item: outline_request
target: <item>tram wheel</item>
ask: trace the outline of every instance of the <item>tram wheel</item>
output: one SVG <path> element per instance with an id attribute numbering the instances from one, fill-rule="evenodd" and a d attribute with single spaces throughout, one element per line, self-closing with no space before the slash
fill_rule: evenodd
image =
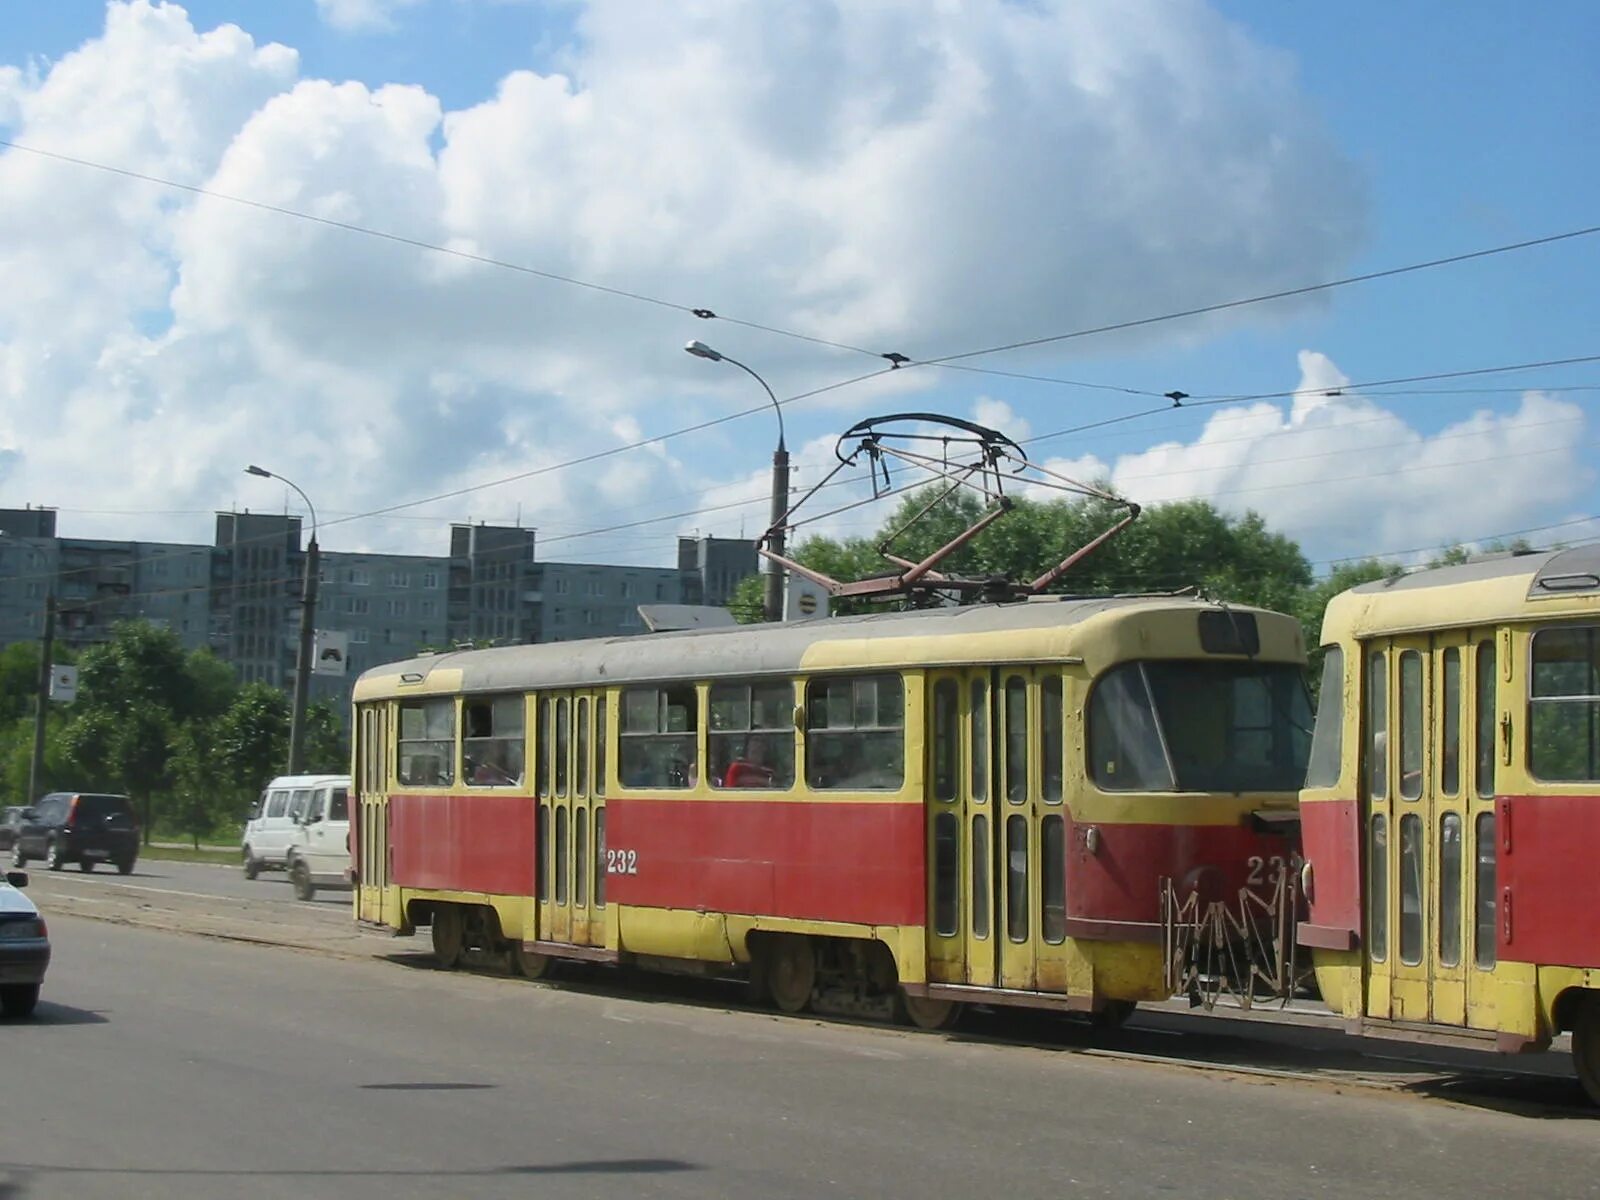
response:
<path id="1" fill-rule="evenodd" d="M 1589 994 L 1578 1008 L 1572 1034 L 1572 1043 L 1575 1068 L 1584 1089 L 1593 1103 L 1600 1105 L 1600 994 Z"/>
<path id="2" fill-rule="evenodd" d="M 431 934 L 433 950 L 439 966 L 445 969 L 452 969 L 460 963 L 464 949 L 464 924 L 460 907 L 454 905 L 440 905 L 433 910 L 431 925 Z"/>
<path id="3" fill-rule="evenodd" d="M 959 1001 L 906 994 L 903 988 L 896 993 L 896 1014 L 899 1019 L 918 1028 L 933 1031 L 953 1029 L 964 1011 L 964 1005 Z"/>
<path id="4" fill-rule="evenodd" d="M 509 943 L 510 958 L 514 971 L 526 979 L 540 979 L 550 971 L 554 961 L 551 956 L 526 950 L 519 941 L 513 941 Z"/>
<path id="5" fill-rule="evenodd" d="M 808 939 L 798 935 L 783 935 L 774 939 L 768 951 L 765 974 L 768 989 L 776 1006 L 785 1013 L 800 1013 L 809 1006 L 816 981 L 816 964 L 814 951 Z"/>

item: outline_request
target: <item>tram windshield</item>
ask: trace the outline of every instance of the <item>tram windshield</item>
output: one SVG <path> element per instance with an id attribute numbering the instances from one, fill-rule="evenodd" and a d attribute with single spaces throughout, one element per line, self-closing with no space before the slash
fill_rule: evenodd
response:
<path id="1" fill-rule="evenodd" d="M 1090 704 L 1088 739 L 1092 774 L 1099 788 L 1116 791 L 1245 792 L 1293 792 L 1303 786 L 1314 719 L 1302 670 L 1293 664 L 1205 660 L 1130 662 L 1114 668 L 1097 682 Z"/>

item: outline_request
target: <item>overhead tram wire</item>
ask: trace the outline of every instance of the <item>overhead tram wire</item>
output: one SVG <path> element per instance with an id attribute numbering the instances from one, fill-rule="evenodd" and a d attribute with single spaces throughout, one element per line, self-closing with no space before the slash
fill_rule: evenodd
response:
<path id="1" fill-rule="evenodd" d="M 327 526 L 383 516 L 426 504 L 585 464 L 766 411 L 766 406 L 754 407 L 655 436 L 515 475 L 384 508 L 348 514 L 322 523 Z M 626 529 L 638 528 L 668 520 L 713 513 L 767 502 L 767 496 L 733 502 L 617 524 L 575 534 L 566 534 L 540 539 L 545 544 Z M 1177 405 L 1167 404 L 1021 440 L 1025 445 L 1164 413 L 1171 413 Z M 1405 377 L 1404 383 L 1528 369 L 1544 365 L 1597 361 L 1600 356 L 1587 356 L 1579 358 Z M 888 374 L 893 368 L 884 368 L 782 399 L 781 404 L 787 404 Z M 1251 399 L 1324 394 L 1304 389 L 1284 393 L 1210 397 L 1180 406 L 1194 408 Z M 1342 391 L 1362 391 L 1385 384 L 1381 381 L 1342 385 Z M 238 541 L 237 546 L 276 541 L 279 534 Z M 73 568 L 59 574 L 63 576 L 103 568 L 103 564 L 97 567 Z M 118 565 L 134 566 L 155 556 L 133 559 Z M 21 580 L 46 576 L 17 576 Z"/>
<path id="2" fill-rule="evenodd" d="M 143 172 L 0 138 L 0 148 L 8 149 L 294 219 L 346 232 L 526 275 L 546 281 L 674 311 L 705 320 L 714 320 L 803 342 L 881 359 L 886 357 L 882 352 L 743 318 L 727 316 L 706 308 L 494 257 L 267 202 L 236 195 Z"/>
<path id="3" fill-rule="evenodd" d="M 714 311 L 462 250 L 169 179 L 0 138 L 1 147 L 268 212 L 390 242 L 689 314 L 701 319 L 716 319 L 777 335 L 888 360 L 891 366 L 793 397 L 789 401 L 848 386 L 906 366 L 942 366 L 979 356 L 1174 320 L 1379 279 L 1543 245 L 1600 232 L 1597 226 L 1263 295 L 925 360 L 912 360 L 903 355 L 882 353 L 748 320 L 721 316 Z M 415 501 L 340 518 L 330 524 L 375 517 L 593 461 L 764 410 L 754 409 L 650 439 L 646 439 L 593 455 Z M 1139 394 L 1153 394 L 1136 389 L 1058 379 L 1049 382 Z M 1154 409 L 1083 427 L 1091 428 L 1161 411 Z M 968 367 L 986 373 L 1015 374 Z M 1219 398 L 1199 403 L 1226 402 Z"/>
<path id="4" fill-rule="evenodd" d="M 928 359 L 916 359 L 717 312 L 713 310 L 522 264 L 241 196 L 0 138 L 0 147 L 189 193 L 389 242 L 531 276 L 540 279 L 808 343 L 889 361 L 891 370 L 922 366 L 942 367 L 1083 388 L 1153 396 L 1162 393 L 1123 386 L 1029 375 L 970 365 L 963 360 L 1135 328 L 1304 295 L 1543 246 L 1600 233 L 1598 225 L 1381 270 L 1173 312 L 1092 327 Z"/>
<path id="5" fill-rule="evenodd" d="M 1138 328 L 1332 290 L 1360 283 L 1375 281 L 1568 241 L 1600 233 L 1600 224 L 1424 261 L 1232 300 L 1204 305 L 1148 317 L 1126 320 L 915 361 L 915 365 L 941 365 L 984 356 Z"/>
<path id="6" fill-rule="evenodd" d="M 1302 388 L 1272 393 L 1190 396 L 1184 394 L 1169 403 L 1021 439 L 1021 444 L 1027 445 L 1122 423 L 1163 413 L 1229 404 L 1241 404 L 1264 400 L 1305 397 L 1312 398 L 1341 398 L 1351 393 L 1365 394 L 1371 389 L 1394 385 L 1487 375 L 1550 367 L 1600 362 L 1600 355 L 1587 355 L 1503 366 L 1444 372 L 1320 388 Z"/>
<path id="7" fill-rule="evenodd" d="M 664 521 L 704 515 L 767 503 L 770 497 L 764 494 L 744 500 L 728 502 L 543 539 L 548 544 L 639 527 Z M 205 591 L 213 585 L 203 584 L 161 589 L 128 595 L 108 596 L 84 601 L 76 607 L 91 607 Z M 1568 521 L 1457 540 L 1455 544 L 1490 541 L 1574 526 L 1600 520 L 1600 516 L 1587 516 Z M 1379 559 L 1448 548 L 1445 543 L 1312 561 L 1312 566 L 1333 565 L 1375 558 Z M 1566 446 L 1496 455 L 1487 459 L 1460 460 L 1448 463 L 1428 464 L 1417 469 L 1438 470 L 1558 452 Z M 1190 500 L 1265 490 L 1279 490 L 1299 484 L 1277 484 L 1179 497 L 1173 500 Z M 289 585 L 297 581 L 297 576 L 286 575 L 276 578 L 226 585 L 232 587 Z M 1386 470 L 1341 477 L 1326 482 L 1348 482 L 1390 475 Z"/>
<path id="8" fill-rule="evenodd" d="M 1330 391 L 1354 392 L 1387 385 L 1506 372 L 1548 366 L 1600 361 L 1598 355 L 1531 363 L 1411 376 L 1401 379 L 1341 385 L 1340 389 L 1299 389 L 1287 392 L 1215 396 L 1163 405 L 1022 439 L 1022 444 L 1031 444 L 1173 411 L 1177 408 L 1198 408 L 1257 399 L 1326 394 Z M 415 500 L 351 514 L 323 522 L 328 526 L 384 516 L 427 504 L 594 462 L 767 411 L 767 406 L 748 408 L 689 426 L 536 469 Z M 896 368 L 886 367 L 784 398 L 778 402 L 783 406 L 889 374 Z M 105 568 L 105 564 L 68 569 L 56 575 L 18 575 L 18 581 L 62 577 Z M 279 534 L 238 541 L 236 546 L 277 541 Z M 136 566 L 156 556 L 135 557 L 113 566 Z M 656 523 L 656 519 L 627 523 L 627 528 Z M 681 515 L 697 515 L 696 509 Z"/>

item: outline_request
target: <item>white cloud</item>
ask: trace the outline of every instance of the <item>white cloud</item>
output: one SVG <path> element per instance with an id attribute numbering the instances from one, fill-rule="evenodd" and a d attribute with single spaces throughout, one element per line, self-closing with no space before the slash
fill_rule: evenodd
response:
<path id="1" fill-rule="evenodd" d="M 1313 559 L 1483 539 L 1503 531 L 1537 524 L 1541 515 L 1578 499 L 1596 480 L 1585 449 L 1586 416 L 1580 407 L 1538 391 L 1526 391 L 1513 412 L 1476 411 L 1428 435 L 1374 398 L 1348 391 L 1349 379 L 1322 353 L 1302 351 L 1296 395 L 1288 403 L 1260 402 L 1218 408 L 1192 442 L 1167 442 L 1117 458 L 1108 475 L 1119 492 L 1143 504 L 1190 498 L 1207 499 L 1230 511 L 1259 510 L 1274 527 L 1300 540 Z"/>
<path id="2" fill-rule="evenodd" d="M 358 225 L 880 349 L 927 355 L 1303 282 L 1340 264 L 1359 242 L 1364 208 L 1354 173 L 1299 98 L 1288 59 L 1253 42 L 1197 0 L 1148 0 L 1134 5 L 814 3 L 783 8 L 712 0 L 660 5 L 598 0 L 583 10 L 561 74 L 511 73 L 480 104 L 452 113 L 419 87 L 300 79 L 296 53 L 229 26 L 197 33 L 181 7 L 138 0 L 110 4 L 104 33 L 38 75 L 0 68 L 0 114 L 16 141 Z M 253 458 L 295 475 L 328 509 L 351 511 L 468 486 L 614 445 L 622 429 L 652 432 L 761 402 L 747 377 L 686 358 L 681 342 L 696 335 L 755 363 L 782 396 L 872 365 L 872 360 L 816 348 L 288 218 L 10 151 L 0 155 L 0 272 L 27 285 L 0 291 L 0 444 L 16 452 L 0 469 L 9 496 L 55 503 L 64 477 L 82 508 L 203 509 L 250 500 L 237 468 Z M 554 526 L 584 527 L 596 478 L 606 504 L 639 506 L 728 475 L 716 462 L 762 462 L 769 433 L 751 422 L 571 475 L 544 474 L 470 503 Z M 859 415 L 887 395 L 933 385 L 932 375 L 903 372 L 788 411 L 792 442 L 809 444 L 806 416 L 836 399 Z M 345 28 L 382 26 L 399 4 L 319 0 L 324 18 Z M 151 524 L 73 517 L 73 533 L 165 534 Z M 1027 422 L 1000 400 L 977 404 L 1012 434 Z"/>
<path id="3" fill-rule="evenodd" d="M 392 31 L 396 27 L 395 16 L 399 11 L 418 6 L 424 0 L 316 0 L 317 10 L 322 19 L 335 28 L 348 32 Z"/>

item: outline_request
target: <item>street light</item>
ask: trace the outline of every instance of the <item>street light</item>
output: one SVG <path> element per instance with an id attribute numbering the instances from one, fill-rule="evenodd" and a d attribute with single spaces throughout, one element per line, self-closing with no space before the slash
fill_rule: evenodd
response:
<path id="1" fill-rule="evenodd" d="M 305 492 L 290 479 L 253 464 L 245 469 L 246 473 L 263 478 L 275 478 L 292 488 L 301 498 L 310 513 L 312 529 L 307 549 L 302 590 L 302 607 L 298 646 L 296 676 L 293 695 L 287 774 L 296 775 L 302 772 L 309 676 L 312 670 L 315 612 L 319 574 L 319 553 L 316 511 Z"/>
<path id="2" fill-rule="evenodd" d="M 778 421 L 778 442 L 773 455 L 769 552 L 779 557 L 785 554 L 786 540 L 783 524 L 787 514 L 789 458 L 786 446 L 782 408 L 771 388 L 759 374 L 743 363 L 719 352 L 702 342 L 695 340 L 685 344 L 684 350 L 693 356 L 715 362 L 726 362 L 738 367 L 760 383 L 772 402 Z M 775 562 L 769 562 L 765 583 L 764 618 L 771 623 L 782 619 L 783 572 Z"/>

